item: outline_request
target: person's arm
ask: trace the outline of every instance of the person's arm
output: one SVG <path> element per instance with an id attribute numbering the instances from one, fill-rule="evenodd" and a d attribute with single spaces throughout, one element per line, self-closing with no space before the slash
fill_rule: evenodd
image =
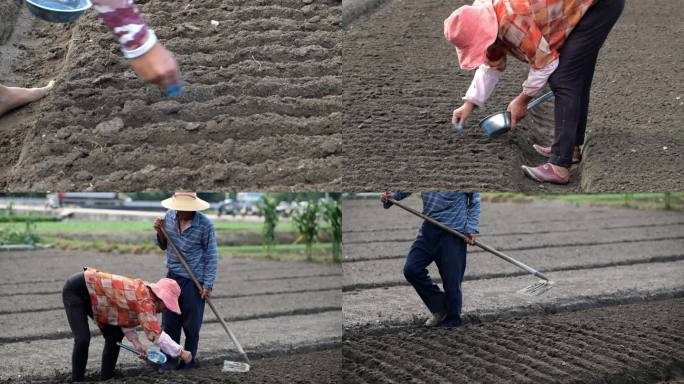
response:
<path id="1" fill-rule="evenodd" d="M 167 250 L 167 240 L 161 231 L 161 228 L 165 225 L 166 221 L 166 217 L 167 213 L 164 218 L 160 218 L 155 219 L 154 228 L 156 232 L 155 242 L 161 250 Z"/>
<path id="2" fill-rule="evenodd" d="M 549 78 L 559 65 L 559 59 L 555 59 L 550 63 L 539 69 L 535 69 L 534 67 L 530 67 L 527 79 L 523 84 L 523 89 L 522 94 L 534 98 L 540 94 L 547 83 Z"/>
<path id="3" fill-rule="evenodd" d="M 169 87 L 180 83 L 181 77 L 177 62 L 171 53 L 158 41 L 154 31 L 149 28 L 133 3 L 133 0 L 92 0 L 94 7 L 104 23 L 116 38 L 120 45 L 125 58 L 129 59 L 132 69 L 145 81 Z"/>
<path id="4" fill-rule="evenodd" d="M 166 333 L 161 328 L 154 311 L 154 304 L 150 303 L 143 303 L 138 317 L 139 322 L 147 338 L 161 349 L 165 353 L 173 357 L 179 357 L 187 363 L 193 360 L 190 352 L 185 350 Z"/>
<path id="5" fill-rule="evenodd" d="M 507 54 L 504 45 L 498 41 L 491 45 L 487 49 L 485 62 L 479 66 L 467 91 L 463 98 L 464 104 L 452 112 L 452 124 L 457 124 L 463 127 L 467 119 L 476 107 L 483 108 L 496 87 L 507 64 Z"/>
<path id="6" fill-rule="evenodd" d="M 480 194 L 476 192 L 474 193 L 468 193 L 469 197 L 467 207 L 467 222 L 465 232 L 468 233 L 479 234 L 480 203 Z"/>
<path id="7" fill-rule="evenodd" d="M 120 45 L 125 58 L 130 59 L 136 58 L 145 54 L 156 44 L 157 38 L 153 30 L 148 27 L 132 0 L 92 0 L 93 7 L 98 13 L 104 23 L 116 38 Z"/>
<path id="8" fill-rule="evenodd" d="M 476 71 L 470 86 L 465 95 L 462 99 L 471 103 L 480 108 L 484 107 L 486 102 L 493 92 L 501 77 L 502 73 L 501 71 L 485 63 L 481 65 Z"/>
<path id="9" fill-rule="evenodd" d="M 203 255 L 204 267 L 204 278 L 203 287 L 205 290 L 209 290 L 213 289 L 213 285 L 216 277 L 217 269 L 217 261 L 218 257 L 217 244 L 214 226 L 210 224 L 205 237 L 205 251 Z"/>

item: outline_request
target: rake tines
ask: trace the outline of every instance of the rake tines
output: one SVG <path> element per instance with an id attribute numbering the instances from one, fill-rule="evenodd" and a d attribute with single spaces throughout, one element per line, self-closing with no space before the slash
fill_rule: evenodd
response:
<path id="1" fill-rule="evenodd" d="M 546 280 L 539 280 L 538 282 L 523 288 L 516 292 L 524 295 L 536 297 L 545 293 L 553 287 L 553 282 Z"/>

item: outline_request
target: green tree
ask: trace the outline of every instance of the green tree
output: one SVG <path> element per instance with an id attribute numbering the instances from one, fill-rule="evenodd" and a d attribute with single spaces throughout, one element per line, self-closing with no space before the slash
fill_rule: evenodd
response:
<path id="1" fill-rule="evenodd" d="M 303 241 L 305 245 L 307 260 L 312 262 L 312 249 L 313 245 L 318 239 L 318 220 L 319 206 L 316 200 L 309 200 L 305 207 L 301 207 L 295 210 L 293 213 L 292 219 L 298 231 L 299 235 L 297 241 Z"/>
<path id="2" fill-rule="evenodd" d="M 264 195 L 260 205 L 261 205 L 260 209 L 264 218 L 264 222 L 262 234 L 263 243 L 269 253 L 271 253 L 275 244 L 275 229 L 279 219 L 276 209 L 278 201 L 267 195 Z"/>
<path id="3" fill-rule="evenodd" d="M 330 225 L 330 231 L 332 242 L 333 261 L 337 263 L 341 261 L 342 235 L 342 212 L 339 200 L 327 199 L 322 203 L 322 212 L 325 219 Z"/>

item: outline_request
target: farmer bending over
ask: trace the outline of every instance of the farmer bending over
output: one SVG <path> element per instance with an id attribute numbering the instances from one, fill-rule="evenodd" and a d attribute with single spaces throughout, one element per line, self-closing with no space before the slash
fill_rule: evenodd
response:
<path id="1" fill-rule="evenodd" d="M 176 281 L 181 289 L 179 301 L 182 314 L 168 313 L 163 314 L 163 328 L 176 342 L 180 342 L 181 328 L 185 335 L 185 348 L 196 356 L 198 346 L 200 329 L 203 319 L 205 299 L 210 297 L 217 270 L 217 246 L 214 227 L 211 221 L 199 211 L 209 208 L 209 204 L 197 197 L 197 193 L 177 192 L 171 197 L 161 202 L 162 206 L 168 209 L 164 218 L 155 219 L 154 227 L 157 232 L 156 242 L 162 250 L 166 250 L 166 265 L 168 269 L 167 277 Z M 197 289 L 184 267 L 171 248 L 161 230 L 162 226 L 180 251 L 197 279 L 203 287 L 201 291 Z M 196 358 L 191 362 L 180 362 L 172 357 L 159 369 L 163 372 L 175 369 L 187 369 L 199 367 Z"/>
<path id="2" fill-rule="evenodd" d="M 174 58 L 158 41 L 153 30 L 149 29 L 131 0 L 92 0 L 93 5 L 102 20 L 118 40 L 125 58 L 129 59 L 132 68 L 142 79 L 148 82 L 166 86 L 177 83 L 180 79 L 180 71 Z M 54 85 L 52 80 L 47 86 L 40 88 L 26 88 L 6 87 L 0 83 L 0 117 L 8 111 L 40 99 L 47 95 Z"/>
<path id="3" fill-rule="evenodd" d="M 106 380 L 112 377 L 120 349 L 117 344 L 125 336 L 141 353 L 141 357 L 145 358 L 147 347 L 139 341 L 135 328 L 141 325 L 147 338 L 159 346 L 161 350 L 169 355 L 179 357 L 185 361 L 191 362 L 192 356 L 189 351 L 184 350 L 163 331 L 156 317 L 157 313 L 169 311 L 180 313 L 178 298 L 180 291 L 178 284 L 170 279 L 164 278 L 155 283 L 150 283 L 140 280 L 98 271 L 91 268 L 84 268 L 84 272 L 75 273 L 67 280 L 62 293 L 64 306 L 69 324 L 74 336 L 74 345 L 72 355 L 72 381 L 76 382 L 83 381 L 88 357 L 90 334 L 87 317 L 94 318 L 105 340 L 102 357 L 101 378 Z"/>
<path id="4" fill-rule="evenodd" d="M 466 241 L 427 222 L 423 222 L 411 247 L 404 266 L 404 276 L 415 289 L 432 314 L 431 318 L 424 324 L 428 327 L 458 327 L 462 325 L 461 312 L 463 300 L 461 286 L 466 266 L 466 256 L 467 248 Z M 479 231 L 480 198 L 478 193 L 442 192 L 422 192 L 423 213 L 439 222 L 465 234 L 468 239 L 467 243 L 473 245 Z M 436 264 L 443 282 L 444 292 L 429 276 L 427 266 L 433 262 Z M 388 209 L 392 204 L 387 199 L 391 197 L 398 201 L 410 195 L 410 193 L 397 192 L 392 195 L 386 191 L 381 197 L 384 208 Z"/>
<path id="5" fill-rule="evenodd" d="M 571 165 L 581 161 L 581 147 L 584 143 L 591 85 L 599 51 L 613 26 L 621 15 L 625 0 L 476 0 L 472 6 L 462 6 L 451 14 L 444 22 L 444 34 L 447 40 L 456 47 L 460 68 L 467 70 L 477 69 L 471 85 L 463 98 L 466 102 L 452 113 L 452 123 L 464 122 L 476 106 L 482 108 L 493 91 L 506 65 L 507 53 L 529 64 L 530 70 L 522 91 L 508 106 L 511 117 L 511 128 L 515 127 L 518 121 L 525 117 L 527 103 L 540 94 L 548 81 L 555 98 L 555 130 L 553 143 L 549 148 L 534 144 L 535 151 L 550 161 L 537 167 L 522 166 L 523 172 L 529 177 L 539 182 L 562 184 L 568 183 Z"/>

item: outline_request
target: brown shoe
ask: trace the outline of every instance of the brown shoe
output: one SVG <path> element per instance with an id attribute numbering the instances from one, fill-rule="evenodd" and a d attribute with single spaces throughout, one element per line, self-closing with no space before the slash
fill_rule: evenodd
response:
<path id="1" fill-rule="evenodd" d="M 545 157 L 549 158 L 551 155 L 551 147 L 546 147 L 535 144 L 533 144 L 533 147 L 537 153 Z M 572 162 L 574 164 L 580 163 L 582 159 L 581 151 L 579 147 L 575 147 L 575 152 L 574 150 Z"/>
<path id="2" fill-rule="evenodd" d="M 555 173 L 550 163 L 546 163 L 536 167 L 529 167 L 522 164 L 522 169 L 525 174 L 530 178 L 538 182 L 547 182 L 555 184 L 567 184 L 569 181 L 569 175 L 564 178 Z"/>

